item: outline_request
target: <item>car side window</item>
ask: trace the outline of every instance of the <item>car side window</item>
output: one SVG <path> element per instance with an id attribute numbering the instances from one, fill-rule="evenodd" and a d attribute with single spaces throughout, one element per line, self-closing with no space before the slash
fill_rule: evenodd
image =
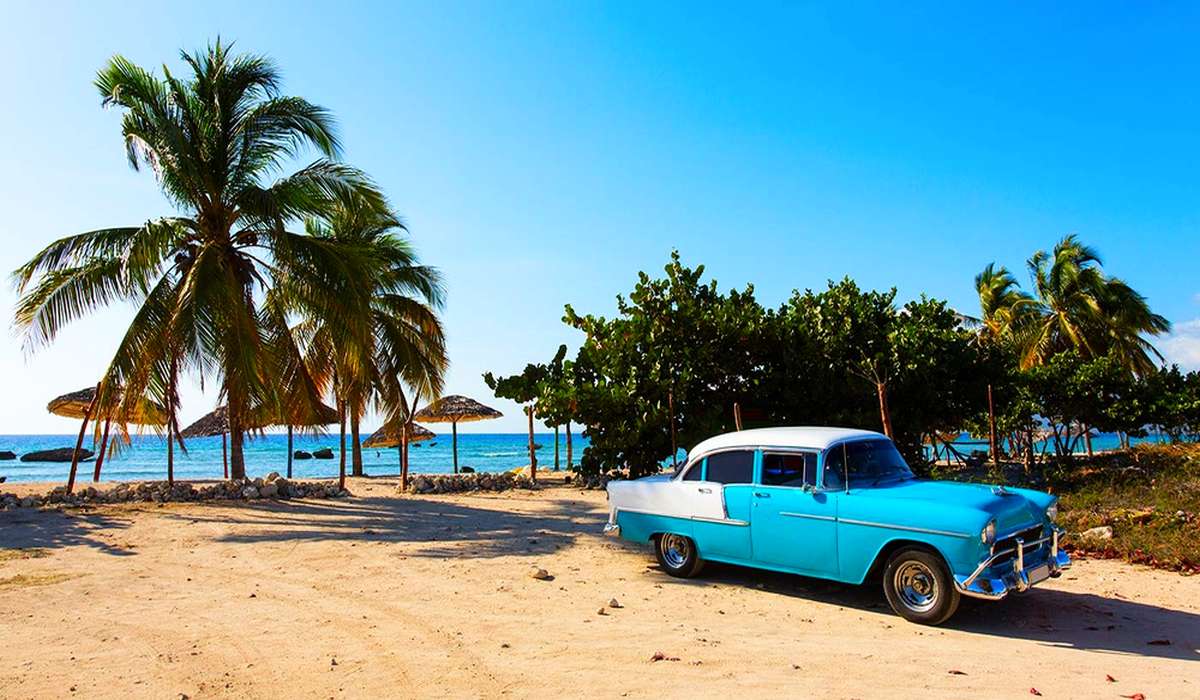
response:
<path id="1" fill-rule="evenodd" d="M 753 475 L 754 451 L 747 451 L 738 450 L 715 453 L 707 457 L 706 481 L 724 484 L 747 484 L 752 483 Z"/>
<path id="2" fill-rule="evenodd" d="M 703 478 L 703 472 L 704 460 L 698 460 L 685 472 L 682 478 L 683 481 L 701 481 Z"/>
<path id="3" fill-rule="evenodd" d="M 788 453 L 763 453 L 761 481 L 763 485 L 778 486 L 801 487 L 807 485 L 816 486 L 816 454 L 810 453 L 792 452 Z"/>
<path id="4" fill-rule="evenodd" d="M 823 480 L 824 487 L 828 489 L 844 489 L 845 461 L 845 444 L 834 446 L 825 453 Z"/>

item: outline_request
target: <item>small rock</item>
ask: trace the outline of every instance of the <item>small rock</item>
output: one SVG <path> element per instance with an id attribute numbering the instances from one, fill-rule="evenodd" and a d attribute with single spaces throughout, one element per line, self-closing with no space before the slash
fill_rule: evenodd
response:
<path id="1" fill-rule="evenodd" d="M 540 580 L 551 580 L 552 576 L 544 568 L 534 567 L 529 571 L 529 577 Z"/>
<path id="2" fill-rule="evenodd" d="M 273 498 L 277 496 L 279 492 L 279 488 L 275 482 L 270 481 L 263 485 L 259 490 L 260 497 L 265 498 Z"/>
<path id="3" fill-rule="evenodd" d="M 1112 526 L 1102 526 L 1094 527 L 1084 531 L 1080 535 L 1081 539 L 1111 540 L 1114 534 Z"/>
<path id="4" fill-rule="evenodd" d="M 620 603 L 616 598 L 612 598 L 608 603 L 608 607 L 616 609 L 623 607 Z"/>
<path id="5" fill-rule="evenodd" d="M 242 489 L 241 494 L 242 497 L 248 499 L 257 499 L 260 495 L 259 489 L 253 485 L 248 485 Z"/>
<path id="6" fill-rule="evenodd" d="M 607 615 L 606 609 L 604 607 L 600 607 L 597 611 L 597 615 L 599 615 L 603 616 Z"/>

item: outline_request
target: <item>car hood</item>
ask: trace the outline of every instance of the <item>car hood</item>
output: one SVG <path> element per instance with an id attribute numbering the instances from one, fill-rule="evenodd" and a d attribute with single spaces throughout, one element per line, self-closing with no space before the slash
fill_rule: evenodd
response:
<path id="1" fill-rule="evenodd" d="M 909 480 L 870 489 L 873 496 L 887 498 L 929 502 L 968 507 L 988 512 L 996 519 L 997 531 L 1001 535 L 1042 523 L 1044 510 L 1050 498 L 1044 494 L 1027 493 L 1023 490 L 1005 489 L 993 485 L 940 481 Z M 1047 503 L 1043 505 L 1035 501 L 1032 496 L 1044 496 Z"/>

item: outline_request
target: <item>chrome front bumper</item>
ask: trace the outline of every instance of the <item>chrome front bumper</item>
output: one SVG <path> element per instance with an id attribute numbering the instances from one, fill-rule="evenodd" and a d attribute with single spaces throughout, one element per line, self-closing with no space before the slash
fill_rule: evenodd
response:
<path id="1" fill-rule="evenodd" d="M 1016 547 L 993 553 L 968 576 L 954 575 L 955 585 L 961 594 L 982 599 L 997 600 L 1005 597 L 1011 592 L 1023 592 L 1045 579 L 1061 575 L 1061 571 L 1071 565 L 1070 557 L 1058 547 L 1061 530 L 1054 526 L 1050 536 L 1029 542 L 1018 539 Z M 1026 566 L 1026 554 L 1047 543 L 1051 547 L 1044 561 Z M 1003 568 L 999 572 L 989 571 L 999 560 L 1012 556 L 1011 569 Z"/>

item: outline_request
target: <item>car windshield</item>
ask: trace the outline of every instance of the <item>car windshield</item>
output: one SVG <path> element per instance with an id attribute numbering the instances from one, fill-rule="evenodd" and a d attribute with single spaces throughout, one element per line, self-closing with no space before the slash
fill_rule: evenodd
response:
<path id="1" fill-rule="evenodd" d="M 825 482 L 827 487 L 837 487 L 844 486 L 844 479 L 848 477 L 851 486 L 867 486 L 880 484 L 885 482 L 910 479 L 915 477 L 891 440 L 879 439 L 848 442 L 831 449 L 826 457 L 826 477 Z"/>

